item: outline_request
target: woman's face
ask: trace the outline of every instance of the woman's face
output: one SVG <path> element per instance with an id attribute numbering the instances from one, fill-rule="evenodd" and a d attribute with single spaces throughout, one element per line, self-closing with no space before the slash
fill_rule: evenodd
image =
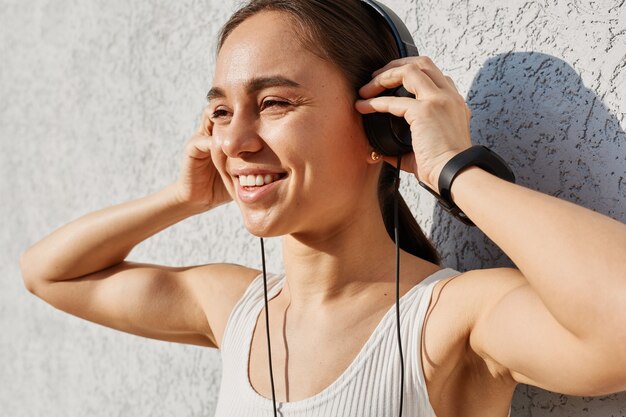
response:
<path id="1" fill-rule="evenodd" d="M 376 201 L 375 192 L 379 168 L 368 162 L 371 150 L 365 137 L 360 116 L 354 109 L 354 95 L 341 72 L 335 65 L 321 59 L 302 46 L 287 15 L 279 12 L 262 12 L 246 20 L 233 31 L 223 45 L 218 56 L 213 85 L 209 95 L 213 139 L 212 158 L 229 192 L 240 208 L 247 228 L 253 234 L 263 236 L 303 233 L 325 233 L 353 220 L 363 210 L 362 205 Z"/>

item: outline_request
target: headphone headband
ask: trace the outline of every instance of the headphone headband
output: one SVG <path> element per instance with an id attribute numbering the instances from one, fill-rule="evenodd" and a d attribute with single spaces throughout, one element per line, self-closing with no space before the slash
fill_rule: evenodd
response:
<path id="1" fill-rule="evenodd" d="M 409 125 L 405 119 L 383 113 L 373 113 L 363 116 L 364 126 L 369 142 L 376 151 L 389 156 L 406 154 L 412 150 L 412 139 Z M 368 9 L 384 20 L 394 39 L 401 58 L 419 55 L 415 43 L 409 30 L 404 23 L 391 9 L 375 0 L 361 0 L 361 4 L 368 7 Z M 391 90 L 387 90 L 381 94 L 386 96 L 415 97 L 401 86 Z"/>
<path id="2" fill-rule="evenodd" d="M 399 51 L 401 57 L 415 56 L 419 55 L 418 50 L 414 43 L 411 33 L 402 20 L 388 7 L 374 0 L 362 0 L 362 4 L 369 6 L 369 8 L 384 19 L 393 36 Z"/>

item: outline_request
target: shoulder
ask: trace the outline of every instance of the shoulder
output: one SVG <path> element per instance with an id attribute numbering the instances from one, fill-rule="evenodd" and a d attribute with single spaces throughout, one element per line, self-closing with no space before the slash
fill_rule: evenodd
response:
<path id="1" fill-rule="evenodd" d="M 246 289 L 255 278 L 260 275 L 261 271 L 241 265 L 224 263 L 210 264 L 197 266 L 189 268 L 181 268 L 181 272 L 185 275 L 190 284 L 194 286 L 194 289 L 201 291 L 201 290 L 210 288 L 215 290 L 219 290 L 225 295 L 242 292 Z"/>
<path id="2" fill-rule="evenodd" d="M 449 304 L 449 309 L 457 305 L 457 310 L 462 309 L 468 319 L 468 325 L 475 314 L 479 314 L 510 291 L 520 286 L 528 284 L 520 271 L 514 268 L 492 268 L 474 270 L 463 272 L 437 282 L 433 290 L 432 300 L 440 299 L 440 304 Z"/>
<path id="3" fill-rule="evenodd" d="M 436 282 L 433 290 L 431 302 L 429 309 L 431 316 L 430 320 L 452 318 L 451 314 L 463 313 L 464 318 L 460 325 L 468 332 L 477 316 L 483 313 L 510 291 L 528 283 L 519 270 L 512 268 L 493 268 L 474 270 L 460 273 Z"/>
<path id="4" fill-rule="evenodd" d="M 217 346 L 220 346 L 222 338 L 227 322 L 234 307 L 241 298 L 254 279 L 260 275 L 261 271 L 236 264 L 210 264 L 195 267 L 184 271 L 185 279 L 190 290 L 208 318 Z"/>
<path id="5" fill-rule="evenodd" d="M 468 271 L 441 280 L 435 283 L 425 321 L 423 343 L 424 372 L 427 380 L 454 372 L 466 366 L 476 367 L 476 360 L 479 360 L 470 349 L 470 337 L 472 329 L 480 316 L 491 309 L 509 292 L 527 283 L 525 279 L 516 268 L 495 268 Z M 488 369 L 489 374 L 495 378 L 507 375 L 499 375 L 500 369 Z"/>
<path id="6" fill-rule="evenodd" d="M 432 298 L 429 308 L 433 321 L 436 317 L 443 318 L 450 317 L 450 314 L 462 312 L 464 317 L 463 325 L 467 327 L 472 323 L 475 315 L 480 314 L 493 303 L 497 302 L 503 295 L 520 286 L 528 283 L 519 270 L 512 268 L 493 268 L 491 269 L 481 269 L 462 272 L 436 282 L 433 289 Z"/>

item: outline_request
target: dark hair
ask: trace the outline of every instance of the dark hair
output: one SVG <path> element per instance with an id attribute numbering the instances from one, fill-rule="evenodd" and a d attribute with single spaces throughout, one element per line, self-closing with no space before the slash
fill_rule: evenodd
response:
<path id="1" fill-rule="evenodd" d="M 356 97 L 358 89 L 369 81 L 373 72 L 399 56 L 395 43 L 388 29 L 380 18 L 357 0 L 252 0 L 233 14 L 223 27 L 218 40 L 218 51 L 235 28 L 252 16 L 262 11 L 277 11 L 287 13 L 298 28 L 297 35 L 304 46 L 323 59 L 333 63 L 342 70 Z M 439 264 L 439 255 L 431 243 L 426 237 L 417 223 L 403 198 L 399 195 L 399 246 L 405 251 L 428 261 Z M 380 175 L 378 187 L 379 202 L 385 226 L 390 237 L 394 240 L 393 207 L 395 168 L 384 162 Z"/>

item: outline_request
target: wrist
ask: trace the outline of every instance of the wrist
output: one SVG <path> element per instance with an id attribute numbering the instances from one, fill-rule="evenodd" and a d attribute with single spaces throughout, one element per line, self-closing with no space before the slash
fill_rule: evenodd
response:
<path id="1" fill-rule="evenodd" d="M 441 155 L 438 160 L 430 171 L 426 176 L 425 180 L 421 180 L 422 184 L 428 185 L 429 189 L 439 195 L 441 194 L 439 185 L 439 181 L 442 172 L 449 161 L 453 159 L 457 155 L 464 151 L 462 150 L 458 151 L 449 151 Z"/>
<path id="2" fill-rule="evenodd" d="M 176 183 L 172 183 L 160 191 L 163 197 L 165 203 L 168 208 L 169 209 L 174 211 L 185 217 L 189 217 L 200 214 L 213 208 L 213 206 L 202 204 L 204 205 L 194 204 L 186 199 L 185 199 Z"/>
<path id="3" fill-rule="evenodd" d="M 509 182 L 515 182 L 515 176 L 504 160 L 497 154 L 486 147 L 479 145 L 475 145 L 449 158 L 443 167 L 431 173 L 437 175 L 437 180 L 430 178 L 431 184 L 437 184 L 436 188 L 430 187 L 426 184 L 420 181 L 420 185 L 425 188 L 436 197 L 439 202 L 444 209 L 464 223 L 469 225 L 473 225 L 472 221 L 465 214 L 454 202 L 451 192 L 452 185 L 457 176 L 467 169 L 477 167 Z"/>

